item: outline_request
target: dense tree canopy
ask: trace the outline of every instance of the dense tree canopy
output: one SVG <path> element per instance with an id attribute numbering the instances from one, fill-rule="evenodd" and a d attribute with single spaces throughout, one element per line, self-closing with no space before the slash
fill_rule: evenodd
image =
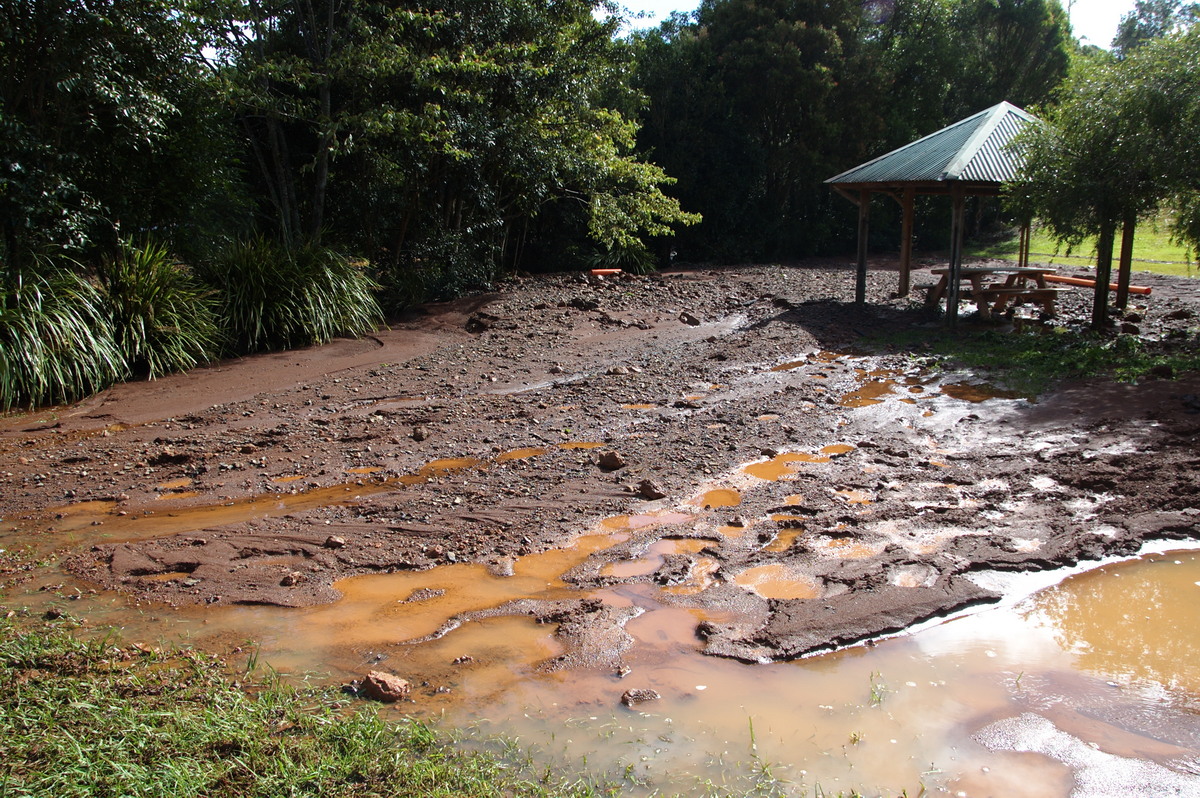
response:
<path id="1" fill-rule="evenodd" d="M 833 204 L 820 181 L 844 169 L 1005 99 L 1021 106 L 1045 100 L 1067 73 L 1070 38 L 1065 16 L 1056 0 L 904 0 L 864 3 L 855 0 L 706 0 L 693 16 L 677 15 L 656 30 L 640 34 L 637 85 L 649 98 L 641 140 L 653 159 L 681 180 L 674 192 L 685 206 L 704 215 L 703 226 L 682 236 L 692 256 L 735 258 L 804 255 L 846 245 L 849 214 Z"/>

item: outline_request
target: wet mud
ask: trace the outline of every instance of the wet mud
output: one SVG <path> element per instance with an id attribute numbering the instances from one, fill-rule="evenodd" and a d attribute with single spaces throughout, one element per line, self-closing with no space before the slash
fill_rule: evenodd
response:
<path id="1" fill-rule="evenodd" d="M 167 605 L 257 604 L 302 607 L 342 601 L 350 578 L 429 572 L 428 591 L 454 591 L 447 568 L 476 567 L 477 578 L 530 586 L 483 597 L 418 634 L 432 639 L 467 621 L 518 615 L 556 626 L 557 650 L 542 666 L 620 669 L 632 639 L 627 629 L 650 602 L 689 611 L 690 634 L 707 653 L 749 662 L 788 659 L 875 639 L 1000 597 L 968 577 L 982 570 L 1039 570 L 1136 551 L 1146 539 L 1200 537 L 1199 376 L 1124 385 L 1069 384 L 1044 397 L 1021 397 L 990 385 L 985 375 L 936 372 L 909 356 L 864 352 L 861 338 L 931 324 L 914 301 L 893 297 L 895 274 L 873 270 L 866 308 L 853 306 L 853 275 L 841 265 L 813 263 L 604 279 L 565 275 L 515 281 L 497 293 L 436 307 L 369 340 L 231 362 L 154 382 L 123 385 L 80 404 L 0 419 L 0 539 L 63 553 L 68 571 L 88 585 Z M 1138 312 L 1146 336 L 1185 336 L 1197 323 L 1200 293 L 1187 281 L 1155 277 L 1156 292 Z M 1061 301 L 1064 322 L 1087 318 L 1089 294 L 1075 291 Z"/>

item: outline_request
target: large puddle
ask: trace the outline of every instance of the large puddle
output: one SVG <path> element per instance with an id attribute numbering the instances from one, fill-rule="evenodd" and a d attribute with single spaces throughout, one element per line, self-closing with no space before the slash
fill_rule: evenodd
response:
<path id="1" fill-rule="evenodd" d="M 388 710 L 428 717 L 485 738 L 496 733 L 519 740 L 539 764 L 620 782 L 630 794 L 807 795 L 857 790 L 869 795 L 1033 796 L 1200 795 L 1200 551 L 1161 552 L 1071 575 L 979 576 L 1022 599 L 869 645 L 792 662 L 752 665 L 702 655 L 697 629 L 704 621 L 728 621 L 672 601 L 708 589 L 719 564 L 708 548 L 743 539 L 746 526 L 707 524 L 715 510 L 739 507 L 749 492 L 853 452 L 849 444 L 771 454 L 670 510 L 604 519 L 566 548 L 518 558 L 506 576 L 466 563 L 426 571 L 360 576 L 336 584 L 344 597 L 335 604 L 299 610 L 251 606 L 137 607 L 121 596 L 39 584 L 22 601 L 57 604 L 97 626 L 118 625 L 128 640 L 178 639 L 223 652 L 250 653 L 280 671 L 346 682 L 374 668 L 394 671 L 414 684 L 413 702 Z M 202 507 L 118 516 L 111 504 L 59 507 L 54 528 L 70 539 L 157 535 L 341 502 L 374 491 L 426 483 L 449 471 L 489 467 L 486 461 L 463 458 L 432 461 L 415 473 Z M 523 614 L 479 615 L 512 602 L 549 602 L 585 597 L 626 612 L 624 666 L 548 670 L 545 665 L 565 653 L 554 626 Z M 798 542 L 846 558 L 873 556 L 877 550 L 859 541 L 804 530 L 803 496 L 796 494 L 769 517 L 780 529 L 761 544 L 764 553 L 786 552 Z M 770 600 L 818 600 L 830 587 L 778 563 L 762 563 L 730 576 L 736 586 Z M 836 400 L 841 407 L 865 407 L 891 396 L 927 396 L 924 383 L 895 372 L 861 372 L 861 388 Z M 580 591 L 567 577 L 597 552 L 621 545 L 627 553 L 598 569 L 607 587 Z M 658 583 L 652 577 L 675 560 L 695 561 L 685 579 Z M 846 488 L 833 493 L 852 510 L 873 503 L 871 493 Z M 620 698 L 629 689 L 655 690 L 661 698 L 626 709 Z M 940 392 L 968 402 L 994 397 L 986 388 L 950 388 Z M 506 451 L 491 462 L 526 461 L 548 453 L 533 447 Z M 159 484 L 163 500 L 188 498 L 189 480 Z M 893 584 L 921 585 L 924 572 L 897 571 Z M 795 360 L 774 369 L 788 372 L 810 362 Z M 830 365 L 838 358 L 821 353 L 810 360 Z M 575 442 L 561 448 L 598 448 L 599 443 Z M 647 529 L 658 537 L 637 549 Z"/>
<path id="2" fill-rule="evenodd" d="M 558 577 L 593 552 L 624 541 L 632 527 L 681 524 L 680 515 L 612 519 L 569 549 L 522 558 L 511 577 L 497 577 L 474 565 L 453 565 L 426 572 L 359 577 L 338 584 L 346 597 L 335 605 L 299 610 L 235 607 L 175 610 L 166 618 L 147 610 L 132 617 L 126 602 L 112 595 L 84 596 L 70 611 L 123 626 L 126 638 L 170 637 L 225 651 L 246 648 L 279 670 L 349 680 L 372 668 L 387 668 L 413 681 L 415 701 L 397 709 L 488 735 L 500 733 L 530 746 L 539 762 L 621 781 L 631 795 L 719 788 L 738 795 L 757 789 L 781 796 L 858 789 L 866 794 L 910 794 L 1066 796 L 1200 795 L 1200 654 L 1200 551 L 1168 551 L 1072 575 L 1021 600 L 877 643 L 793 662 L 752 665 L 702 655 L 695 628 L 705 619 L 699 611 L 666 605 L 654 584 L 623 584 L 592 593 L 607 604 L 641 609 L 625 628 L 635 643 L 623 658 L 629 672 L 587 668 L 545 673 L 539 666 L 562 653 L 553 625 L 514 615 L 455 623 L 462 614 L 521 598 L 552 599 L 579 595 Z M 819 596 L 820 587 L 766 568 L 744 576 L 747 588 L 805 598 Z M 1010 589 L 1024 594 L 1062 575 L 984 576 L 980 579 L 1005 580 Z M 700 548 L 698 541 L 665 537 L 642 560 Z M 662 699 L 626 709 L 620 696 L 632 688 L 656 690 Z"/>

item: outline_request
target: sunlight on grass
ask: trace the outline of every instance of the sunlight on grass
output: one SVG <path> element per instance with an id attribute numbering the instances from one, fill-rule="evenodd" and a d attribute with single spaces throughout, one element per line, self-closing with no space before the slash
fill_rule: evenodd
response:
<path id="1" fill-rule="evenodd" d="M 1132 267 L 1133 271 L 1144 271 L 1190 277 L 1200 277 L 1200 265 L 1196 261 L 1195 253 L 1188 248 L 1172 242 L 1166 219 L 1139 224 L 1135 238 Z M 1055 240 L 1046 229 L 1034 228 L 1031 244 L 1031 261 L 1058 266 L 1095 266 L 1095 238 L 1090 238 L 1074 248 Z M 1011 237 L 999 242 L 968 247 L 968 255 L 972 257 L 991 258 L 1016 261 L 1017 257 L 1018 241 L 1015 231 Z M 1114 255 L 1114 269 L 1119 255 L 1120 241 L 1119 235 Z"/>

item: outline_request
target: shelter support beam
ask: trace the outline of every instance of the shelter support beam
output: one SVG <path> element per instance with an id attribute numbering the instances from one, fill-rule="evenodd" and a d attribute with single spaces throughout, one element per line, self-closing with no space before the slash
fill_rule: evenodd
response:
<path id="1" fill-rule="evenodd" d="M 857 203 L 859 209 L 856 272 L 856 282 L 855 303 L 861 306 L 865 304 L 867 275 L 867 248 L 869 229 L 869 214 L 871 195 L 870 191 L 864 189 L 859 191 Z"/>
<path id="2" fill-rule="evenodd" d="M 961 186 L 955 185 L 952 189 L 952 216 L 950 260 L 947 287 L 947 305 L 946 326 L 952 329 L 957 326 L 959 301 L 965 216 L 965 195 Z"/>
<path id="3" fill-rule="evenodd" d="M 916 189 L 911 187 L 905 187 L 902 197 L 902 225 L 898 293 L 902 298 L 910 293 L 913 231 L 915 215 L 915 203 Z"/>

